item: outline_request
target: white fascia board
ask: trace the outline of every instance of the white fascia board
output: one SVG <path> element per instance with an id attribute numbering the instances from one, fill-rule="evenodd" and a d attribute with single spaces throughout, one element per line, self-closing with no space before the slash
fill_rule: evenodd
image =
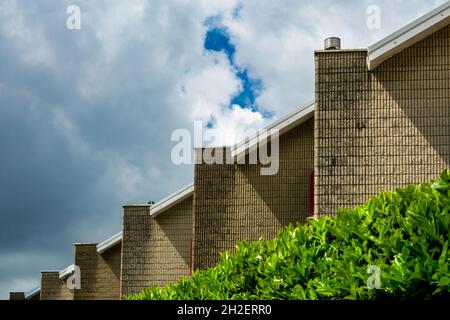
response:
<path id="1" fill-rule="evenodd" d="M 122 241 L 122 232 L 120 232 L 116 234 L 102 242 L 97 245 L 97 252 L 100 254 L 102 254 L 109 249 L 113 247 Z"/>
<path id="2" fill-rule="evenodd" d="M 371 72 L 379 65 L 386 60 L 427 37 L 446 26 L 450 23 L 450 1 L 447 2 L 423 16 L 378 42 L 368 48 L 368 56 L 367 60 L 368 68 Z"/>
<path id="3" fill-rule="evenodd" d="M 63 279 L 69 276 L 73 273 L 74 273 L 75 269 L 75 265 L 71 265 L 66 268 L 60 271 L 59 272 L 59 278 L 62 279 Z"/>
<path id="4" fill-rule="evenodd" d="M 25 293 L 25 299 L 30 299 L 36 295 L 40 293 L 40 287 L 37 287 Z"/>
<path id="5" fill-rule="evenodd" d="M 194 189 L 194 185 L 190 184 L 165 198 L 150 207 L 150 215 L 153 219 L 154 218 L 161 213 L 169 209 L 175 205 L 186 199 L 192 195 L 193 195 Z"/>
<path id="6" fill-rule="evenodd" d="M 266 137 L 270 138 L 270 135 L 276 130 L 280 135 L 286 132 L 313 117 L 314 113 L 314 107 L 316 103 L 312 102 L 299 108 L 293 112 L 274 122 L 265 128 L 259 131 L 255 134 L 240 142 L 234 146 L 231 150 L 231 156 L 238 159 L 244 156 L 251 150 L 256 149 L 262 137 Z M 265 139 L 266 142 L 269 139 Z"/>

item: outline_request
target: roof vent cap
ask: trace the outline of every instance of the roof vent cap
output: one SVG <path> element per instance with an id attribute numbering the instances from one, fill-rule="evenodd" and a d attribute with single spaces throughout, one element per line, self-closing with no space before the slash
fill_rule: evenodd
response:
<path id="1" fill-rule="evenodd" d="M 340 50 L 341 48 L 341 39 L 337 37 L 329 37 L 324 40 L 324 49 L 327 50 Z"/>

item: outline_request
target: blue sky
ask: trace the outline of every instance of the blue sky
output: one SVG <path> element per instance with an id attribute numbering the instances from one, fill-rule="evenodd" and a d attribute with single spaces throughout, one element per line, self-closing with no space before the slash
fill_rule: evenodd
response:
<path id="1" fill-rule="evenodd" d="M 280 1 L 250 0 L 211 1 L 115 0 L 1 0 L 0 5 L 0 151 L 0 276 L 0 298 L 6 298 L 10 290 L 29 290 L 39 284 L 39 270 L 61 269 L 73 263 L 73 242 L 100 242 L 121 229 L 123 203 L 141 203 L 162 198 L 192 181 L 193 169 L 191 165 L 177 166 L 171 162 L 171 133 L 178 128 L 193 129 L 194 120 L 202 120 L 204 125 L 227 131 L 236 140 L 248 129 L 256 129 L 308 102 L 314 97 L 314 50 L 322 48 L 325 36 L 340 36 L 344 48 L 364 48 L 392 32 L 443 2 L 438 0 Z M 80 5 L 82 22 L 80 31 L 66 29 L 67 5 Z M 369 30 L 366 26 L 368 5 L 378 5 L 381 10 L 381 29 Z"/>
<path id="2" fill-rule="evenodd" d="M 263 88 L 263 84 L 261 79 L 253 78 L 250 77 L 247 70 L 239 67 L 234 60 L 234 55 L 236 50 L 235 45 L 231 42 L 230 35 L 225 27 L 217 26 L 213 23 L 217 21 L 217 19 L 208 19 L 205 24 L 208 28 L 205 38 L 204 46 L 206 50 L 225 53 L 229 63 L 242 85 L 241 90 L 237 92 L 232 98 L 229 104 L 230 108 L 233 105 L 238 105 L 244 109 L 248 109 L 262 113 L 264 117 L 269 119 L 273 117 L 271 113 L 258 107 L 256 103 L 256 98 Z"/>

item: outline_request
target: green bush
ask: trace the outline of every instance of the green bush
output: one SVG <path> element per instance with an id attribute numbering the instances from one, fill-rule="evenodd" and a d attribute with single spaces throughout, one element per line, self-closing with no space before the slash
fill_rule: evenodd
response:
<path id="1" fill-rule="evenodd" d="M 196 271 L 190 279 L 186 278 L 163 288 L 153 287 L 127 299 L 317 299 L 429 299 L 450 297 L 450 273 L 449 266 L 450 256 L 448 252 L 450 225 L 450 172 L 445 171 L 438 180 L 416 186 L 411 186 L 391 192 L 384 192 L 353 209 L 341 210 L 336 218 L 321 217 L 307 225 L 289 226 L 281 230 L 274 240 L 261 239 L 253 242 L 243 242 L 237 245 L 235 254 L 223 253 L 220 261 L 215 267 L 202 271 Z M 379 266 L 381 273 L 381 289 L 369 289 L 367 283 L 369 276 L 368 269 L 370 265 Z"/>

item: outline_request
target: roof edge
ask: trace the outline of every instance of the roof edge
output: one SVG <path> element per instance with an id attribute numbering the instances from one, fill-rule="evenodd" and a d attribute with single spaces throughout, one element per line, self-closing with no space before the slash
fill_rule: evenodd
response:
<path id="1" fill-rule="evenodd" d="M 169 209 L 194 194 L 194 187 L 193 183 L 184 187 L 172 194 L 161 200 L 155 204 L 150 207 L 150 217 L 154 218 L 163 212 Z"/>
<path id="2" fill-rule="evenodd" d="M 69 276 L 73 273 L 75 272 L 75 265 L 73 264 L 60 271 L 59 272 L 59 278 L 62 279 L 63 279 Z"/>
<path id="3" fill-rule="evenodd" d="M 39 285 L 38 287 L 36 287 L 24 293 L 25 299 L 30 299 L 40 293 L 41 288 L 40 287 Z"/>
<path id="4" fill-rule="evenodd" d="M 328 53 L 351 52 L 366 52 L 369 50 L 366 48 L 356 48 L 354 49 L 333 49 L 327 50 L 323 49 L 317 50 L 314 51 L 315 55 L 317 53 Z"/>
<path id="5" fill-rule="evenodd" d="M 438 7 L 400 29 L 383 39 L 377 42 L 368 48 L 368 56 L 367 60 L 368 68 L 371 72 L 373 70 L 383 62 L 407 48 L 422 40 L 428 36 L 444 27 L 450 23 L 450 1 L 447 2 Z"/>
<path id="6" fill-rule="evenodd" d="M 122 205 L 123 208 L 128 207 L 150 207 L 151 205 L 147 203 L 148 204 L 138 204 L 126 203 Z"/>
<path id="7" fill-rule="evenodd" d="M 273 131 L 278 131 L 279 135 L 280 135 L 305 122 L 313 117 L 314 113 L 315 106 L 315 102 L 313 101 L 309 103 L 298 108 L 292 112 L 277 120 L 272 123 L 251 136 L 234 145 L 231 149 L 231 153 L 232 157 L 238 158 L 243 156 L 249 152 L 254 146 L 258 144 L 260 137 L 264 134 L 267 138 L 267 133 L 269 133 L 269 138 Z"/>
<path id="8" fill-rule="evenodd" d="M 120 232 L 110 237 L 97 245 L 97 252 L 100 254 L 102 254 L 113 247 L 118 244 L 122 241 L 122 232 Z"/>

